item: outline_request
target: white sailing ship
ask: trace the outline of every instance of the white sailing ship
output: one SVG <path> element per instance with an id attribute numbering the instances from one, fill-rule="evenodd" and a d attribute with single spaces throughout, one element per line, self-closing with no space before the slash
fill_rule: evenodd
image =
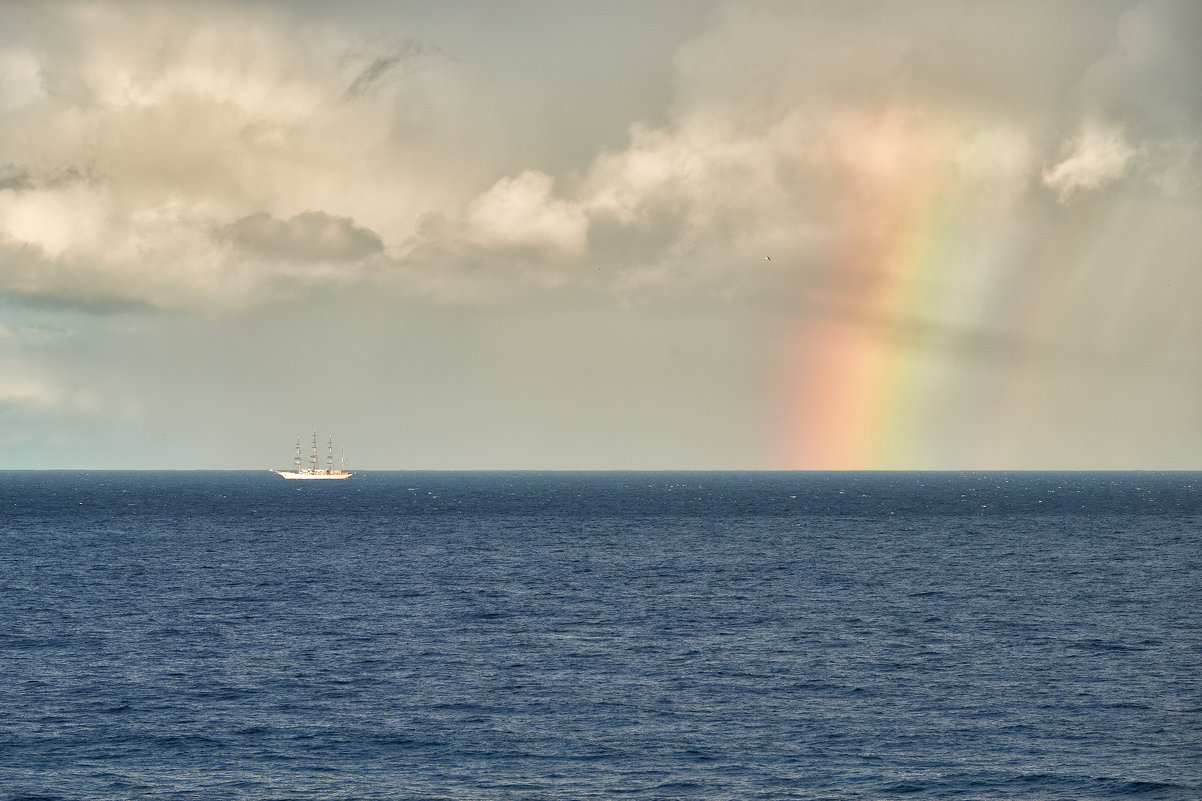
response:
<path id="1" fill-rule="evenodd" d="M 301 468 L 301 449 L 300 438 L 297 439 L 295 462 L 295 471 L 271 470 L 286 479 L 346 479 L 354 474 L 345 470 L 346 464 L 345 448 L 343 448 L 339 469 L 334 469 L 333 456 L 333 442 L 330 436 L 329 443 L 327 468 L 321 471 L 317 467 L 318 454 L 317 447 L 317 436 L 315 431 L 313 437 L 311 464 L 309 468 Z"/>

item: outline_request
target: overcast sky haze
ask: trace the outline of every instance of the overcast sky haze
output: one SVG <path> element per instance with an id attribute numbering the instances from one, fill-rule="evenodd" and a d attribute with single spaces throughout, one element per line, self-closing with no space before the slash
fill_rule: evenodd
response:
<path id="1" fill-rule="evenodd" d="M 991 2 L 19 2 L 0 2 L 0 468 L 261 468 L 289 466 L 297 437 L 334 436 L 356 469 L 1017 469 L 1202 469 L 1202 2 Z"/>

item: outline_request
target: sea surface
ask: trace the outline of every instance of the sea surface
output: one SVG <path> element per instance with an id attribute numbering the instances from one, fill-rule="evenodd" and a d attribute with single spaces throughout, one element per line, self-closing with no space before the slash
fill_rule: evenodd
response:
<path id="1" fill-rule="evenodd" d="M 1202 473 L 544 473 L 366 472 L 345 481 L 294 482 L 263 472 L 0 472 L 0 799 L 1202 799 Z"/>

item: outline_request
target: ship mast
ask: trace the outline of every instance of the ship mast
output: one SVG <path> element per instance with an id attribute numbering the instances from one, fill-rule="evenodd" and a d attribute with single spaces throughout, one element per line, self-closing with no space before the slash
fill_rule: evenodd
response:
<path id="1" fill-rule="evenodd" d="M 295 467 L 294 471 L 272 469 L 271 471 L 286 479 L 345 479 L 355 474 L 346 471 L 347 461 L 344 445 L 341 449 L 341 461 L 339 467 L 335 469 L 333 436 L 329 436 L 327 446 L 327 469 L 318 469 L 319 459 L 317 433 L 315 429 L 312 436 L 312 447 L 309 466 L 305 468 L 302 453 L 302 443 L 303 437 L 297 437 L 294 461 Z"/>

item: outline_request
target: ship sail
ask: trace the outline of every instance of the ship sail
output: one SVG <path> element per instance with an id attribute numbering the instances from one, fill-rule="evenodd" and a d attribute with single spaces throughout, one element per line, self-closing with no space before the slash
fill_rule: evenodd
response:
<path id="1" fill-rule="evenodd" d="M 301 439 L 297 439 L 294 470 L 271 470 L 285 479 L 347 479 L 354 473 L 346 471 L 345 447 L 343 449 L 340 467 L 335 470 L 333 462 L 333 437 L 329 437 L 328 446 L 327 465 L 326 469 L 318 469 L 318 452 L 317 435 L 316 430 L 313 434 L 310 464 L 309 468 L 302 468 L 301 445 Z"/>

